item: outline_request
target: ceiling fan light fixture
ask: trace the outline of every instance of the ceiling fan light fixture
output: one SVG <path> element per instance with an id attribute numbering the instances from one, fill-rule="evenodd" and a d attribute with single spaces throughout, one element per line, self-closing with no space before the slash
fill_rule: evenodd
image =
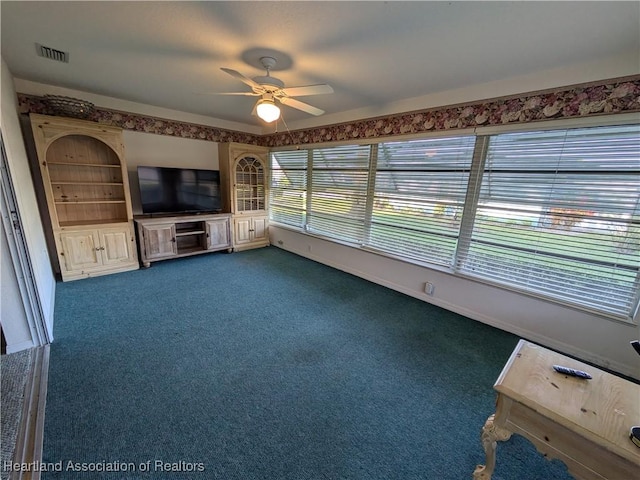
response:
<path id="1" fill-rule="evenodd" d="M 256 112 L 257 116 L 266 122 L 266 123 L 270 123 L 276 120 L 280 117 L 280 109 L 271 98 L 263 98 L 258 101 L 256 108 Z"/>

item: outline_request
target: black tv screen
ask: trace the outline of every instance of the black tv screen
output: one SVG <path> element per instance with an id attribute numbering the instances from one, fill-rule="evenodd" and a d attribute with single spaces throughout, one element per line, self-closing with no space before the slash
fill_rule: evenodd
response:
<path id="1" fill-rule="evenodd" d="M 221 208 L 220 171 L 209 170 L 178 168 L 140 166 L 137 168 L 143 214 L 164 213 L 178 213 L 219 212 Z"/>

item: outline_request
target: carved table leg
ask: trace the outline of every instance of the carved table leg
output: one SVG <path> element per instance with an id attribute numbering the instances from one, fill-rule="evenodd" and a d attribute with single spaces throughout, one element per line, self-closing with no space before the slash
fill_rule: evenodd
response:
<path id="1" fill-rule="evenodd" d="M 486 465 L 478 465 L 473 473 L 474 480 L 490 480 L 495 468 L 496 452 L 496 441 L 506 441 L 511 437 L 512 433 L 507 430 L 497 426 L 494 423 L 494 419 L 495 415 L 491 415 L 484 424 L 481 435 L 481 440 L 486 456 Z"/>

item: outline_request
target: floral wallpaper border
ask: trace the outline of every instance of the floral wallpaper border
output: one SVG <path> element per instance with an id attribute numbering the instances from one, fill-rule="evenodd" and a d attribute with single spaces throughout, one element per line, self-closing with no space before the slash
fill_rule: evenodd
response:
<path id="1" fill-rule="evenodd" d="M 86 120 L 119 127 L 126 130 L 185 138 L 217 142 L 236 142 L 248 144 L 259 144 L 260 135 L 253 134 L 186 122 L 115 110 L 96 106 L 92 114 Z M 49 115 L 56 115 L 43 97 L 18 93 L 19 113 L 35 113 Z"/>
<path id="2" fill-rule="evenodd" d="M 548 120 L 634 112 L 640 111 L 640 75 L 549 90 L 411 112 L 320 127 L 271 134 L 257 135 L 213 127 L 96 107 L 89 120 L 111 125 L 134 131 L 218 142 L 236 142 L 273 147 L 351 140 L 356 140 L 426 132 L 534 122 Z M 20 113 L 52 114 L 42 97 L 18 93 Z"/>
<path id="3" fill-rule="evenodd" d="M 270 147 L 362 139 L 448 130 L 534 122 L 539 121 L 640 111 L 640 75 L 628 77 L 540 92 L 528 93 L 470 103 L 423 110 L 323 127 L 284 133 L 265 135 L 261 138 L 261 144 Z"/>

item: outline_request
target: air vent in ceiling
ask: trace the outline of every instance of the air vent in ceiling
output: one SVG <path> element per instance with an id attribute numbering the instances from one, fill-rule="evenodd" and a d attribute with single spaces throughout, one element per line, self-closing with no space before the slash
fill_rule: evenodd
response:
<path id="1" fill-rule="evenodd" d="M 56 49 L 49 47 L 36 43 L 37 54 L 42 57 L 61 62 L 65 63 L 69 63 L 69 53 Z"/>

